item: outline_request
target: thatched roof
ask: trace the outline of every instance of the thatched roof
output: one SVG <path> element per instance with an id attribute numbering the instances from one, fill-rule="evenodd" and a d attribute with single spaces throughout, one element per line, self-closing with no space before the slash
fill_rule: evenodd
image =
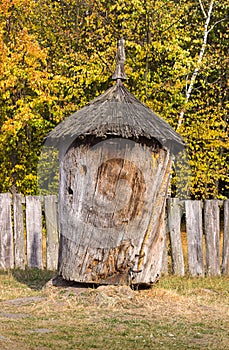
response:
<path id="1" fill-rule="evenodd" d="M 59 145 L 67 139 L 73 140 L 91 135 L 98 137 L 102 137 L 110 135 L 117 136 L 124 138 L 138 139 L 142 137 L 149 139 L 155 139 L 160 142 L 163 146 L 170 148 L 175 152 L 184 147 L 184 143 L 180 135 L 174 131 L 168 123 L 158 116 L 150 109 L 131 94 L 120 81 L 86 106 L 70 116 L 54 128 L 48 135 L 49 141 Z"/>
<path id="2" fill-rule="evenodd" d="M 142 103 L 124 87 L 122 80 L 126 79 L 124 68 L 125 55 L 124 50 L 124 41 L 120 39 L 118 51 L 116 58 L 117 62 L 116 70 L 112 78 L 116 80 L 115 85 L 81 109 L 66 119 L 48 134 L 48 142 L 60 148 L 67 140 L 68 146 L 74 140 L 84 138 L 88 136 L 102 137 L 115 136 L 137 140 L 144 138 L 151 140 L 156 140 L 163 146 L 169 148 L 175 153 L 180 149 L 184 147 L 184 143 L 180 135 L 174 131 L 170 125 L 164 120 L 158 116 L 150 109 L 146 105 Z"/>

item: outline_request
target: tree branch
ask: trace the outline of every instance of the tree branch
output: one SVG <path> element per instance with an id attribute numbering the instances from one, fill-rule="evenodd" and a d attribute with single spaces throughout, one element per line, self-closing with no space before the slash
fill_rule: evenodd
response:
<path id="1" fill-rule="evenodd" d="M 205 18 L 207 18 L 207 14 L 206 13 L 203 5 L 201 0 L 199 0 L 199 2 L 200 6 Z"/>
<path id="2" fill-rule="evenodd" d="M 196 79 L 202 62 L 206 47 L 209 31 L 208 29 L 211 18 L 212 10 L 213 10 L 214 0 L 211 0 L 211 2 L 209 6 L 208 12 L 205 23 L 204 28 L 204 32 L 201 49 L 200 50 L 198 60 L 196 66 L 192 75 L 191 78 L 189 86 L 186 92 L 186 95 L 184 105 L 180 113 L 179 120 L 178 118 L 177 130 L 179 130 L 184 120 L 184 116 L 186 108 L 185 108 L 190 98 Z M 201 1 L 200 2 L 202 5 Z"/>
<path id="3" fill-rule="evenodd" d="M 208 31 L 209 34 L 210 32 L 217 24 L 222 22 L 226 20 L 228 18 L 226 17 L 214 23 L 214 25 L 212 25 L 212 26 Z"/>

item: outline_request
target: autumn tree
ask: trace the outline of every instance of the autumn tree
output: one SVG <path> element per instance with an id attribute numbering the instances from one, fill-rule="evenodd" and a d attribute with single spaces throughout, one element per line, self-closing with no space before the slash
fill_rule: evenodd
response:
<path id="1" fill-rule="evenodd" d="M 195 0 L 178 1 L 174 0 L 121 0 L 117 1 L 93 0 L 60 0 L 56 1 L 44 0 L 3 0 L 0 5 L 0 43 L 2 55 L 0 61 L 1 76 L 0 81 L 1 164 L 0 191 L 14 190 L 25 193 L 36 193 L 36 170 L 43 138 L 60 121 L 106 90 L 112 83 L 111 78 L 115 64 L 114 59 L 118 38 L 123 37 L 126 41 L 126 70 L 128 78 L 126 85 L 134 94 L 167 121 L 182 134 L 186 141 L 191 170 L 191 194 L 193 198 L 203 198 L 222 197 L 227 195 L 228 177 L 228 53 L 227 42 L 228 38 L 227 1 Z M 191 86 L 191 92 L 187 100 L 187 93 Z M 208 39 L 203 41 L 206 33 Z"/>
<path id="2" fill-rule="evenodd" d="M 1 54 L 0 69 L 1 73 L 0 82 L 0 125 L 1 129 L 0 138 L 0 191 L 21 191 L 25 193 L 30 193 L 34 192 L 36 185 L 36 162 L 38 161 L 39 153 L 43 138 L 47 131 L 49 122 L 47 116 L 43 114 L 43 102 L 49 98 L 49 94 L 46 87 L 49 78 L 47 72 L 46 65 L 47 51 L 41 48 L 36 39 L 36 36 L 30 32 L 28 25 L 30 12 L 31 1 L 27 0 L 2 1 L 0 5 L 0 36 Z"/>
<path id="3" fill-rule="evenodd" d="M 221 2 L 212 0 L 208 2 L 199 0 L 198 12 L 195 17 L 198 21 L 200 30 L 196 30 L 196 45 L 195 49 L 196 53 L 193 57 L 194 67 L 187 77 L 187 87 L 185 93 L 185 100 L 180 113 L 178 121 L 178 129 L 186 139 L 192 172 L 191 193 L 194 198 L 219 198 L 228 197 L 229 181 L 229 168 L 228 155 L 229 143 L 228 134 L 229 130 L 228 117 L 228 48 L 226 43 L 228 39 L 228 22 L 227 18 L 228 4 L 225 0 Z"/>

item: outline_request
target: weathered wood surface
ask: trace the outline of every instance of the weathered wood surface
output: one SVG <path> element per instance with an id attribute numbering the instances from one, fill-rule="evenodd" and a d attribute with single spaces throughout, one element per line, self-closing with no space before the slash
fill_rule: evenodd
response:
<path id="1" fill-rule="evenodd" d="M 21 195 L 12 196 L 8 194 L 2 194 L 0 204 L 0 253 L 0 269 L 14 267 L 12 266 L 23 268 L 27 265 L 26 252 L 25 250 L 27 238 L 26 227 L 23 217 L 25 217 L 26 207 L 25 198 Z M 42 201 L 43 218 L 39 215 L 40 224 L 44 233 L 47 231 L 46 237 L 47 241 L 47 251 L 43 247 L 43 251 L 46 255 L 43 258 L 43 264 L 48 269 L 55 269 L 58 258 L 58 245 L 57 241 L 58 231 L 56 222 L 57 214 L 56 204 L 57 198 L 49 196 Z M 201 222 L 200 222 L 202 214 L 199 202 L 198 204 L 189 204 L 196 209 L 187 209 L 187 204 L 185 210 L 188 235 L 188 246 L 193 242 L 192 249 L 189 249 L 188 256 L 188 260 L 193 262 L 197 261 L 196 268 L 190 269 L 190 265 L 185 267 L 185 272 L 189 267 L 189 273 L 194 276 L 201 274 L 197 257 L 199 250 L 197 242 L 201 240 Z M 222 236 L 223 248 L 220 252 L 220 270 L 222 274 L 229 275 L 228 267 L 229 251 L 228 244 L 229 246 L 229 205 L 227 199 L 222 208 L 224 211 L 223 217 Z M 172 260 L 176 262 L 176 251 L 169 250 L 169 262 L 168 259 L 168 246 L 164 251 L 162 267 L 161 273 L 171 273 L 170 266 L 170 255 L 172 255 Z M 206 261 L 206 243 L 203 238 L 203 260 Z M 196 231 L 192 225 L 192 222 L 197 223 L 198 230 L 198 239 L 196 242 Z M 219 226 L 218 215 L 213 218 L 213 226 Z M 165 232 L 170 236 L 169 228 L 164 226 Z M 204 265 L 203 271 L 204 275 L 207 271 Z M 12 232 L 14 232 L 14 244 L 12 244 L 13 240 Z M 126 244 L 121 248 L 125 250 Z M 205 231 L 209 229 L 205 226 Z M 34 217 L 30 218 L 34 221 Z M 217 275 L 219 273 L 217 269 Z"/>
<path id="2" fill-rule="evenodd" d="M 86 144 L 71 148 L 64 159 L 61 171 L 60 200 L 60 227 L 61 241 L 59 265 L 59 272 L 64 278 L 77 281 L 84 282 L 124 284 L 129 283 L 149 283 L 157 278 L 161 269 L 164 240 L 163 228 L 165 204 L 165 195 L 168 181 L 169 155 L 163 150 L 155 152 L 153 158 L 147 147 L 131 141 L 116 138 L 104 141 L 90 147 Z"/>
<path id="3" fill-rule="evenodd" d="M 5 269 L 12 268 L 14 263 L 13 260 L 13 232 L 12 228 L 11 207 L 11 197 L 9 193 L 3 193 L 5 194 L 0 194 L 0 267 L 1 269 Z"/>
<path id="4" fill-rule="evenodd" d="M 41 269 L 43 268 L 42 249 L 42 218 L 41 197 L 39 196 L 26 196 L 26 221 L 27 243 L 27 263 L 28 267 L 36 267 Z"/>
<path id="5" fill-rule="evenodd" d="M 58 229 L 57 208 L 57 198 L 54 194 L 49 196 L 44 197 L 45 220 L 46 224 L 46 268 L 49 270 L 57 270 L 58 260 L 59 237 Z"/>
<path id="6" fill-rule="evenodd" d="M 181 225 L 182 209 L 182 205 L 181 201 L 177 198 L 169 198 L 167 202 L 168 203 L 167 207 L 168 221 L 168 227 L 170 234 L 170 240 L 172 256 L 172 267 L 173 273 L 177 275 L 184 276 L 185 272 L 184 259 L 182 246 L 181 235 Z"/>
<path id="7" fill-rule="evenodd" d="M 25 204 L 25 198 L 20 194 L 15 194 L 13 201 L 14 223 L 14 261 L 15 267 L 23 269 L 25 268 L 26 261 L 25 260 L 25 247 L 24 230 L 24 219 L 23 204 Z"/>
<path id="8" fill-rule="evenodd" d="M 186 228 L 188 243 L 188 259 L 189 271 L 192 276 L 204 276 L 203 253 L 203 241 L 202 243 L 203 238 L 202 215 L 202 202 L 197 200 L 195 201 L 187 200 L 189 201 L 185 201 L 186 223 Z"/>
<path id="9" fill-rule="evenodd" d="M 165 213 L 165 219 L 163 227 L 164 234 L 163 232 L 164 238 L 164 244 L 162 260 L 162 264 L 161 273 L 165 275 L 167 275 L 169 271 L 168 266 L 168 243 L 167 245 L 168 237 L 168 227 L 167 210 Z"/>
<path id="10" fill-rule="evenodd" d="M 219 208 L 219 204 L 218 200 L 206 200 L 204 206 L 204 227 L 206 247 L 206 266 L 207 274 L 213 276 L 220 275 L 221 271 L 220 270 L 220 221 Z"/>
<path id="11" fill-rule="evenodd" d="M 225 200 L 224 203 L 224 230 L 223 245 L 223 249 L 222 268 L 222 273 L 228 275 L 229 275 L 229 200 Z"/>
<path id="12" fill-rule="evenodd" d="M 184 149 L 184 142 L 180 135 L 173 130 L 171 126 L 142 103 L 125 88 L 120 82 L 112 87 L 103 94 L 99 96 L 86 106 L 73 114 L 55 127 L 49 134 L 47 139 L 50 145 L 58 145 L 59 149 L 66 146 L 66 139 L 69 147 L 76 138 L 92 135 L 96 137 L 103 137 L 106 135 L 115 135 L 121 138 L 126 139 L 136 137 L 137 139 L 144 138 L 151 139 L 155 138 L 163 145 L 167 148 L 170 147 L 175 150 L 180 150 Z"/>

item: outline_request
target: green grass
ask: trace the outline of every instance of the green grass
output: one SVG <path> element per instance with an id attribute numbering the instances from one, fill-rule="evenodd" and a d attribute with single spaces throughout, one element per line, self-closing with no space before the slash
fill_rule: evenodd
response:
<path id="1" fill-rule="evenodd" d="M 201 290 L 205 290 L 207 292 L 214 294 L 219 295 L 224 298 L 229 298 L 229 276 L 217 277 L 198 277 L 194 278 L 189 276 L 182 277 L 174 276 L 170 276 L 166 277 L 160 279 L 159 284 L 160 288 L 164 288 L 166 289 L 175 291 L 181 295 L 200 294 Z"/>
<path id="2" fill-rule="evenodd" d="M 50 272 L 36 270 L 14 270 L 0 274 L 0 325 L 0 349 L 22 350 L 33 349 L 77 349 L 88 350 L 95 349 L 106 350 L 134 349 L 138 350 L 145 349 L 177 350 L 196 349 L 226 350 L 229 336 L 229 317 L 228 313 L 229 305 L 228 293 L 229 289 L 229 277 L 205 278 L 200 278 L 165 276 L 151 289 L 134 291 L 121 287 L 106 287 L 95 289 L 85 289 L 69 287 L 55 287 L 43 288 L 45 284 L 54 274 Z"/>
<path id="3" fill-rule="evenodd" d="M 49 280 L 56 274 L 50 271 L 44 271 L 37 269 L 26 269 L 24 270 L 17 269 L 9 271 L 0 271 L 0 301 L 14 298 L 27 297 L 25 296 L 38 295 L 39 292 L 46 283 Z"/>

